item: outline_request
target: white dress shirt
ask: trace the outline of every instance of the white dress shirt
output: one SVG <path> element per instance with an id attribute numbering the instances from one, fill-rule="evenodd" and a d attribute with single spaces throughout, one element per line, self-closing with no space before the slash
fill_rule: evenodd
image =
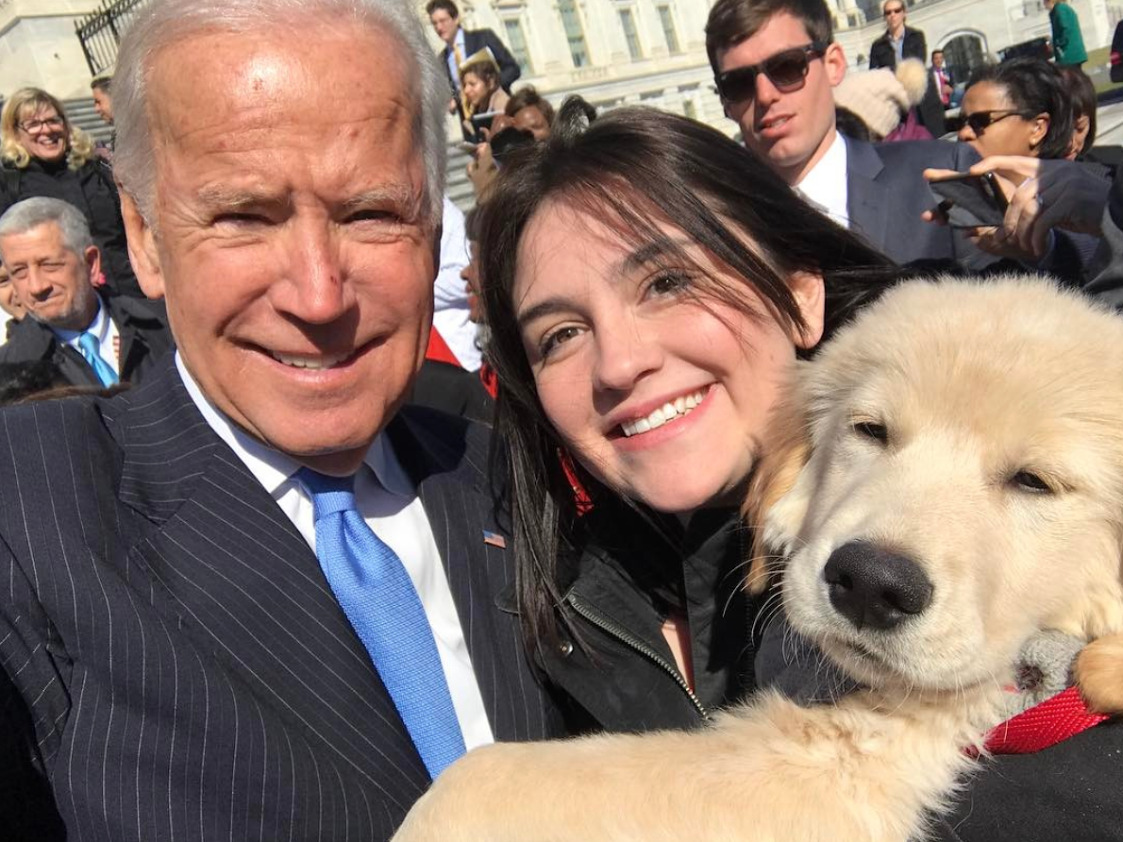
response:
<path id="1" fill-rule="evenodd" d="M 463 213 L 445 196 L 443 202 L 443 222 L 440 246 L 440 265 L 434 289 L 434 312 L 433 325 L 464 368 L 470 371 L 477 371 L 482 363 L 482 355 L 477 342 L 477 325 L 469 319 L 468 297 L 466 281 L 461 277 L 461 272 L 468 264 L 470 257 Z"/>
<path id="2" fill-rule="evenodd" d="M 468 750 L 494 741 L 447 578 L 428 519 L 413 484 L 398 461 L 386 435 L 379 435 L 373 442 L 355 479 L 355 504 L 368 526 L 398 555 L 414 584 L 432 629 L 458 721 Z M 292 477 L 302 466 L 291 457 L 269 447 L 240 430 L 205 397 L 176 352 L 176 367 L 191 397 L 210 427 L 237 455 L 298 530 L 311 549 L 315 551 L 314 505 L 301 484 Z"/>
<path id="3" fill-rule="evenodd" d="M 794 188 L 800 196 L 844 227 L 849 228 L 846 142 L 843 136 L 836 131 L 833 140 L 823 156 Z"/>
<path id="4" fill-rule="evenodd" d="M 93 334 L 99 341 L 99 355 L 113 370 L 120 377 L 119 346 L 119 331 L 109 314 L 104 302 L 99 295 L 98 300 L 98 310 L 93 320 L 84 331 L 74 331 L 51 328 L 61 342 L 70 346 L 81 353 L 78 340 L 81 335 L 88 332 Z"/>

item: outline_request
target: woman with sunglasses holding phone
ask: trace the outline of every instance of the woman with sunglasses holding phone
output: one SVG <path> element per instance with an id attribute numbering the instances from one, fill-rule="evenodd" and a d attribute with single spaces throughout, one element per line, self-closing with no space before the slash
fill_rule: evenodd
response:
<path id="1" fill-rule="evenodd" d="M 984 67 L 974 75 L 965 93 L 961 106 L 964 123 L 958 134 L 959 140 L 971 144 L 983 158 L 996 155 L 1011 155 L 1049 159 L 1066 157 L 1073 132 L 1072 107 L 1066 96 L 1065 84 L 1058 69 L 1045 60 L 1030 58 L 1014 58 L 1000 64 Z"/>
<path id="2" fill-rule="evenodd" d="M 34 197 L 48 197 L 63 200 L 80 210 L 86 217 L 96 244 L 100 248 L 109 293 L 144 298 L 129 262 L 126 239 L 117 190 L 109 166 L 95 154 L 93 143 L 85 133 L 70 124 L 60 100 L 37 87 L 17 90 L 7 101 L 0 116 L 0 214 L 19 201 Z"/>

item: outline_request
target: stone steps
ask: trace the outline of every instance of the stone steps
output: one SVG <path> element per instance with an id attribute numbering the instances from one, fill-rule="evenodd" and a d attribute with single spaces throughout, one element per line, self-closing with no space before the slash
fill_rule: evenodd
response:
<path id="1" fill-rule="evenodd" d="M 108 142 L 112 134 L 112 127 L 102 121 L 94 109 L 93 97 L 65 100 L 63 103 L 67 116 L 73 126 L 77 126 L 93 137 L 94 141 L 104 141 Z"/>
<path id="2" fill-rule="evenodd" d="M 471 159 L 470 155 L 460 149 L 457 144 L 453 143 L 447 146 L 447 167 L 446 192 L 455 205 L 466 213 L 475 205 L 475 197 L 472 182 L 467 178 L 466 168 Z"/>

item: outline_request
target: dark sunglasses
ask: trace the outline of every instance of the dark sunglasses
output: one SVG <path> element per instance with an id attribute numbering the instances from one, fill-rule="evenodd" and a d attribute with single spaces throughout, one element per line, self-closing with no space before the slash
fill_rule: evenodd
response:
<path id="1" fill-rule="evenodd" d="M 979 111 L 966 116 L 963 121 L 977 136 L 992 124 L 1008 117 L 1017 115 L 1026 118 L 1033 116 L 1017 110 L 995 110 L 991 111 Z"/>
<path id="2" fill-rule="evenodd" d="M 822 42 L 814 42 L 805 46 L 782 51 L 757 64 L 735 68 L 718 75 L 716 79 L 717 90 L 721 97 L 730 102 L 743 101 L 754 97 L 757 77 L 762 72 L 779 91 L 786 93 L 802 88 L 811 60 L 821 58 L 829 46 Z"/>
<path id="3" fill-rule="evenodd" d="M 905 11 L 903 7 L 902 8 L 888 9 L 884 10 L 883 15 L 884 17 L 888 17 L 895 14 L 901 14 Z"/>

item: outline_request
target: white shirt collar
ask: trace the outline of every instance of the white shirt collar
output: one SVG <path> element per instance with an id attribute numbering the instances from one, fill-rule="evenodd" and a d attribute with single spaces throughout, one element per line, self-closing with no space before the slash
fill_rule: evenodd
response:
<path id="1" fill-rule="evenodd" d="M 846 142 L 843 136 L 835 130 L 835 136 L 827 150 L 820 159 L 794 188 L 803 198 L 844 227 L 849 227 Z"/>
<path id="2" fill-rule="evenodd" d="M 231 422 L 204 394 L 185 366 L 178 350 L 175 355 L 175 365 L 192 400 L 212 430 L 232 449 L 267 492 L 276 498 L 293 476 L 303 466 L 293 458 L 259 441 Z M 374 439 L 363 461 L 374 473 L 380 485 L 394 495 L 412 499 L 417 493 L 414 484 L 399 462 L 384 431 Z"/>

